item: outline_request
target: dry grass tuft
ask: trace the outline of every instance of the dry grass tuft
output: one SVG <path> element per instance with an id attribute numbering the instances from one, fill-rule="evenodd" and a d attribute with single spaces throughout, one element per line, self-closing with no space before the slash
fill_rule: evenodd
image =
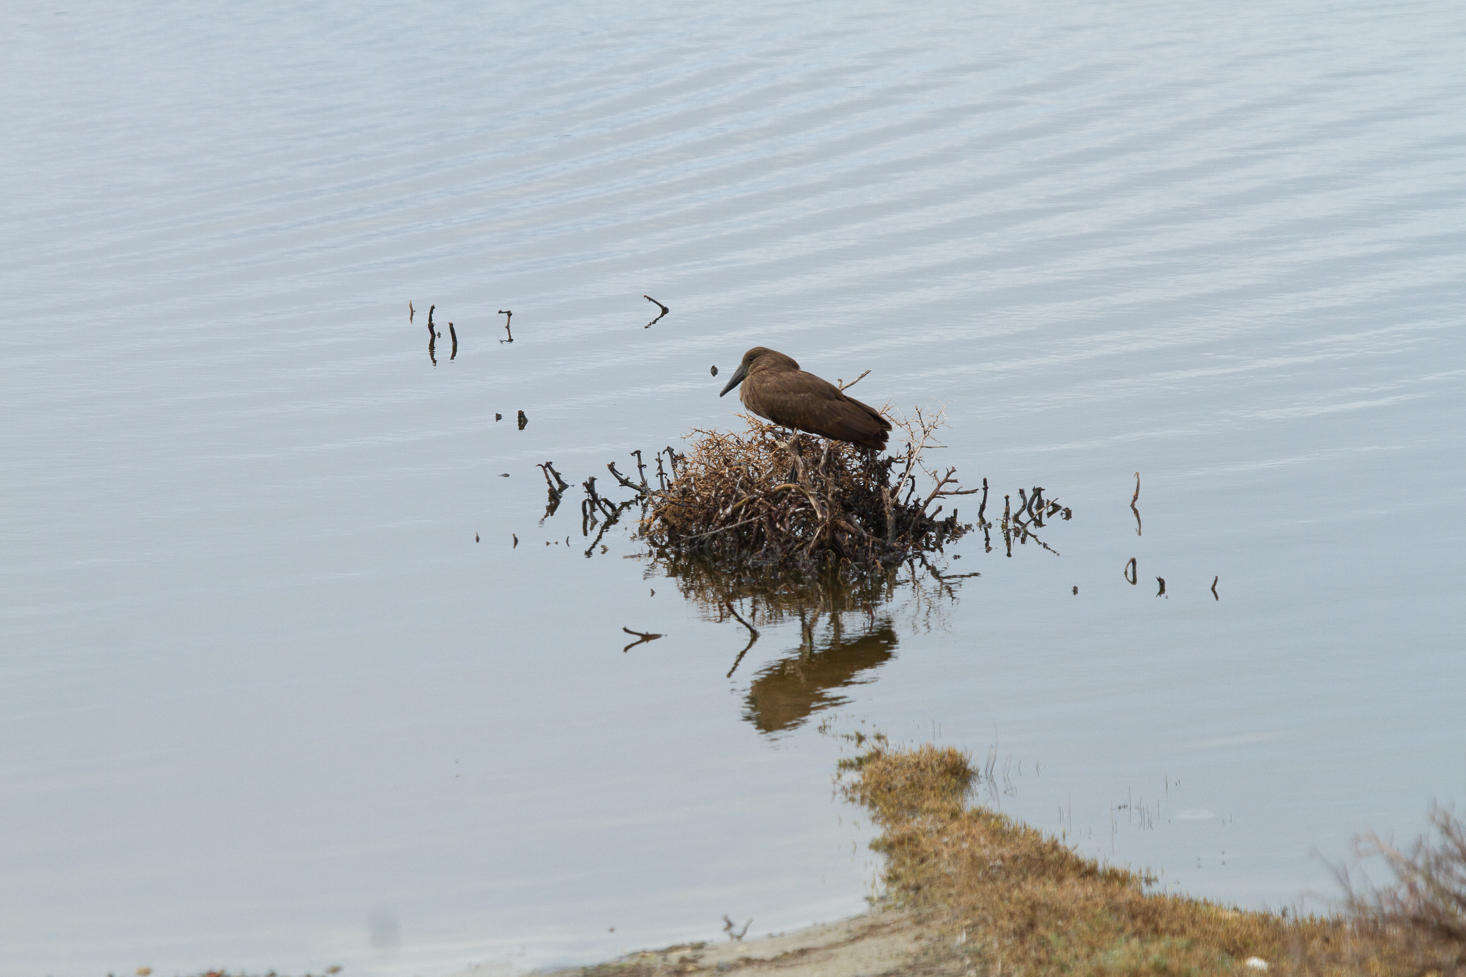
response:
<path id="1" fill-rule="evenodd" d="M 1382 859 L 1392 877 L 1392 883 L 1382 887 L 1354 885 L 1344 870 L 1339 873 L 1347 895 L 1347 906 L 1359 926 L 1390 945 L 1401 964 L 1407 964 L 1411 973 L 1466 973 L 1466 826 L 1448 810 L 1437 805 L 1430 811 L 1431 835 L 1416 841 L 1408 850 L 1400 850 L 1372 834 L 1360 840 L 1361 856 Z"/>
<path id="2" fill-rule="evenodd" d="M 936 551 L 971 527 L 958 521 L 956 510 L 943 516 L 946 498 L 969 493 L 958 486 L 953 468 L 940 473 L 927 468 L 923 455 L 933 447 L 941 416 L 929 417 L 918 410 L 912 419 L 894 423 L 909 438 L 905 454 L 881 458 L 854 445 L 789 433 L 748 414 L 745 433 L 694 430 L 688 451 L 677 456 L 669 483 L 649 497 L 641 534 L 660 554 L 702 559 L 716 565 L 804 570 L 846 564 L 865 568 L 896 565 L 914 554 Z"/>
<path id="3" fill-rule="evenodd" d="M 950 749 L 893 750 L 880 746 L 847 765 L 843 790 L 868 808 L 882 833 L 872 845 L 885 854 L 887 896 L 900 906 L 926 913 L 943 936 L 934 950 L 958 971 L 1020 975 L 1231 975 L 1262 972 L 1247 965 L 1252 957 L 1267 962 L 1269 973 L 1336 975 L 1456 974 L 1460 962 L 1438 958 L 1433 971 L 1400 957 L 1395 943 L 1380 938 L 1376 928 L 1337 918 L 1290 918 L 1270 913 L 1237 910 L 1200 900 L 1146 891 L 1146 879 L 1132 872 L 1100 865 L 1054 839 L 995 812 L 965 804 L 968 789 L 978 776 L 964 755 Z M 1439 862 L 1414 857 L 1408 863 L 1441 878 Z M 1398 906 L 1409 920 L 1419 920 L 1420 900 Z M 1446 847 L 1452 860 L 1460 857 L 1458 832 Z M 1434 901 L 1426 919 L 1439 919 L 1445 903 Z"/>

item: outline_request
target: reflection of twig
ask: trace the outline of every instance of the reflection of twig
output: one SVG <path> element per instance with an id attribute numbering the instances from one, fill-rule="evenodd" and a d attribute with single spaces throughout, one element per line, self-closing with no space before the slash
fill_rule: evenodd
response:
<path id="1" fill-rule="evenodd" d="M 663 317 L 670 311 L 669 308 L 657 300 L 643 293 L 643 297 L 657 305 L 660 309 L 659 315 L 646 324 L 643 328 L 649 328 Z"/>
<path id="2" fill-rule="evenodd" d="M 623 649 L 623 653 L 627 652 L 632 648 L 644 643 L 652 641 L 663 637 L 663 634 L 657 633 L 648 633 L 636 631 L 623 626 L 622 630 L 627 634 L 639 639 L 627 645 Z"/>
<path id="3" fill-rule="evenodd" d="M 746 627 L 750 633 L 749 641 L 736 657 L 726 676 L 730 678 L 747 652 L 757 640 L 760 632 L 735 611 L 731 600 L 724 600 L 724 607 L 728 613 Z"/>
<path id="4" fill-rule="evenodd" d="M 503 309 L 498 310 L 499 314 L 504 314 L 506 318 L 505 326 L 507 339 L 500 340 L 500 344 L 513 342 L 512 332 L 510 328 L 510 324 L 512 317 L 512 310 Z"/>

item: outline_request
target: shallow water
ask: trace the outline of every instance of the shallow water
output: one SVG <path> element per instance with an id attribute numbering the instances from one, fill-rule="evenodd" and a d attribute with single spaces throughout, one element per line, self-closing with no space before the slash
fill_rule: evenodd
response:
<path id="1" fill-rule="evenodd" d="M 13 319 L 0 344 L 0 743 L 0 974 L 347 965 L 349 973 L 445 974 L 478 960 L 520 968 L 721 933 L 724 912 L 765 932 L 858 910 L 875 874 L 867 824 L 830 789 L 842 731 L 960 744 L 991 769 L 986 799 L 1099 855 L 1156 869 L 1164 886 L 1250 905 L 1319 905 L 1356 832 L 1417 833 L 1430 799 L 1466 800 L 1461 522 L 1466 100 L 1458 65 L 1466 11 L 1450 3 L 1185 11 L 1169 5 L 841 13 L 770 3 L 636 18 L 592 6 L 503 10 L 256 7 L 250 15 L 106 5 L 20 9 L 1 75 L 12 135 L 0 152 L 6 242 L 0 297 Z M 575 482 L 697 427 L 737 423 L 710 373 L 762 343 L 831 378 L 870 369 L 861 397 L 948 410 L 945 460 L 1005 491 L 1040 483 L 1075 510 L 1039 550 L 956 546 L 970 578 L 952 600 L 901 591 L 873 617 L 853 612 L 801 663 L 798 620 L 770 624 L 730 674 L 747 632 L 679 592 L 618 528 L 589 560 L 572 501 L 541 527 L 546 458 Z M 432 304 L 460 339 L 428 353 L 423 317 Z M 623 652 L 622 626 L 666 636 Z M 1139 470 L 1143 536 L 1128 507 Z"/>

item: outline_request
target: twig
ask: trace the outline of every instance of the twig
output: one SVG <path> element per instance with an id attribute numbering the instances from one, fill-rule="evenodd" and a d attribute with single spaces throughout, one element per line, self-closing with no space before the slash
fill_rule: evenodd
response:
<path id="1" fill-rule="evenodd" d="M 643 328 L 649 328 L 663 317 L 670 311 L 668 307 L 663 304 L 649 295 L 643 294 L 643 297 L 657 305 L 660 309 L 659 315 L 646 324 Z"/>
<path id="2" fill-rule="evenodd" d="M 627 634 L 637 638 L 637 640 L 627 645 L 623 649 L 623 653 L 627 652 L 638 645 L 658 639 L 664 636 L 662 633 L 648 633 L 636 631 L 623 626 L 622 630 Z"/>
<path id="3" fill-rule="evenodd" d="M 504 314 L 506 318 L 505 326 L 507 339 L 499 340 L 501 344 L 513 342 L 512 332 L 510 328 L 510 324 L 512 317 L 512 310 L 503 309 L 498 310 L 499 314 Z"/>
<path id="4" fill-rule="evenodd" d="M 410 299 L 409 304 L 409 321 L 410 323 L 414 321 L 415 311 L 412 301 Z"/>
<path id="5" fill-rule="evenodd" d="M 1137 584 L 1138 580 L 1138 566 L 1136 558 L 1132 557 L 1128 562 L 1122 572 L 1126 580 L 1133 586 Z"/>
<path id="6" fill-rule="evenodd" d="M 853 386 L 869 374 L 871 371 L 867 369 L 854 379 L 847 383 L 837 378 L 838 388 L 843 391 Z"/>
<path id="7" fill-rule="evenodd" d="M 1215 599 L 1219 601 L 1219 596 L 1217 590 L 1217 585 L 1219 580 L 1219 576 L 1215 576 L 1210 589 Z"/>
<path id="8" fill-rule="evenodd" d="M 724 931 L 727 932 L 731 939 L 735 941 L 741 941 L 744 937 L 751 925 L 752 918 L 746 921 L 741 930 L 736 930 L 735 925 L 728 915 L 724 914 Z"/>
<path id="9" fill-rule="evenodd" d="M 450 360 L 456 359 L 456 355 L 458 350 L 458 343 L 454 327 L 454 323 L 450 321 L 449 326 L 450 336 L 452 345 L 451 349 Z"/>
<path id="10" fill-rule="evenodd" d="M 557 494 L 562 493 L 569 488 L 569 485 L 554 468 L 553 462 L 548 461 L 545 463 L 537 465 L 544 474 L 547 485 L 552 493 Z M 551 484 L 550 479 L 553 474 L 556 484 Z"/>
<path id="11" fill-rule="evenodd" d="M 1135 471 L 1136 485 L 1135 491 L 1132 497 L 1131 508 L 1137 523 L 1137 536 L 1142 536 L 1142 527 L 1141 516 L 1137 507 L 1137 503 L 1140 492 L 1140 473 Z"/>
<path id="12" fill-rule="evenodd" d="M 607 463 L 607 468 L 614 478 L 623 486 L 637 492 L 639 496 L 646 496 L 649 492 L 649 488 L 644 479 L 640 485 L 632 481 L 617 469 L 614 462 Z"/>

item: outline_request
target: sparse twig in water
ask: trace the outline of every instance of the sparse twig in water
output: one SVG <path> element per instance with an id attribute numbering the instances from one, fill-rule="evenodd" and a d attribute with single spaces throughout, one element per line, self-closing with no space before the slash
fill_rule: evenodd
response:
<path id="1" fill-rule="evenodd" d="M 1156 577 L 1159 586 L 1156 597 L 1165 596 L 1165 583 L 1164 578 L 1158 576 Z"/>
<path id="2" fill-rule="evenodd" d="M 670 311 L 669 308 L 659 301 L 644 293 L 643 297 L 655 304 L 659 307 L 660 311 L 658 315 L 644 326 L 644 328 L 649 328 L 663 317 Z"/>
<path id="3" fill-rule="evenodd" d="M 452 345 L 451 348 L 450 361 L 456 359 L 456 355 L 458 350 L 458 343 L 454 327 L 454 323 L 450 321 L 449 326 L 450 336 Z"/>
<path id="4" fill-rule="evenodd" d="M 743 939 L 751 925 L 752 918 L 748 919 L 741 929 L 736 929 L 734 924 L 727 914 L 723 914 L 724 926 L 724 931 L 729 935 L 731 940 L 740 941 Z"/>
<path id="5" fill-rule="evenodd" d="M 510 324 L 512 317 L 512 310 L 503 309 L 498 310 L 499 314 L 504 314 L 506 318 L 505 326 L 507 339 L 500 340 L 500 344 L 513 342 L 512 332 L 510 328 Z"/>
<path id="6" fill-rule="evenodd" d="M 527 426 L 528 420 L 527 416 L 523 410 L 518 410 L 517 415 L 517 421 L 518 429 L 522 430 Z"/>
<path id="7" fill-rule="evenodd" d="M 561 493 L 568 489 L 569 485 L 555 469 L 552 462 L 547 462 L 536 466 L 541 469 L 545 476 L 545 479 L 549 488 L 552 493 Z M 550 477 L 553 476 L 556 484 L 550 484 Z"/>
<path id="8" fill-rule="evenodd" d="M 639 485 L 631 480 L 617 469 L 614 462 L 609 462 L 607 466 L 609 472 L 621 485 L 638 493 L 638 495 L 645 495 L 649 493 L 649 488 L 643 478 L 643 482 Z"/>
<path id="9" fill-rule="evenodd" d="M 1137 523 L 1137 536 L 1142 535 L 1142 531 L 1141 516 L 1138 509 L 1137 504 L 1140 491 L 1140 474 L 1138 471 L 1134 473 L 1136 481 L 1136 485 L 1134 493 L 1132 497 L 1131 508 Z"/>
<path id="10" fill-rule="evenodd" d="M 1132 557 L 1127 563 L 1123 572 L 1125 579 L 1133 586 L 1138 583 L 1138 566 L 1136 558 Z"/>
<path id="11" fill-rule="evenodd" d="M 623 653 L 627 652 L 638 645 L 658 639 L 664 636 L 662 633 L 649 633 L 636 631 L 623 626 L 622 630 L 627 634 L 638 639 L 630 643 L 623 648 Z"/>
<path id="12" fill-rule="evenodd" d="M 414 321 L 415 311 L 412 301 L 410 299 L 409 304 L 409 321 L 410 323 Z"/>
<path id="13" fill-rule="evenodd" d="M 1210 589 L 1215 599 L 1219 601 L 1219 596 L 1217 590 L 1217 585 L 1219 580 L 1219 576 L 1215 576 Z"/>

